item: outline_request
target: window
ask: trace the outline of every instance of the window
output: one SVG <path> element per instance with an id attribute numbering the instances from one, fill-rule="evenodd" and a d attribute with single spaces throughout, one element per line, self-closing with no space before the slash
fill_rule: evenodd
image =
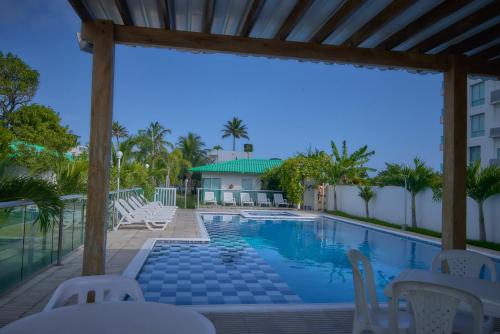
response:
<path id="1" fill-rule="evenodd" d="M 252 190 L 253 186 L 253 180 L 249 178 L 246 178 L 242 179 L 242 189 L 245 190 Z"/>
<path id="2" fill-rule="evenodd" d="M 500 148 L 497 148 L 497 158 L 500 159 Z"/>
<path id="3" fill-rule="evenodd" d="M 480 114 L 472 116 L 471 117 L 471 137 L 475 137 L 484 136 L 485 130 L 485 125 L 484 114 Z"/>
<path id="4" fill-rule="evenodd" d="M 472 106 L 476 106 L 484 104 L 484 82 L 480 82 L 471 86 L 471 104 Z"/>
<path id="5" fill-rule="evenodd" d="M 474 146 L 469 148 L 469 160 L 471 164 L 477 161 L 480 161 L 481 159 L 481 150 L 480 146 Z"/>
<path id="6" fill-rule="evenodd" d="M 208 189 L 220 189 L 221 187 L 221 179 L 219 178 L 203 178 L 202 181 L 203 188 Z"/>

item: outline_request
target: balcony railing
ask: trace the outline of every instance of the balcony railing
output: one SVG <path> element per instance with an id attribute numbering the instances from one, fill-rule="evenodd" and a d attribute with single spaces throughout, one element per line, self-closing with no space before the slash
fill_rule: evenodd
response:
<path id="1" fill-rule="evenodd" d="M 496 127 L 494 128 L 490 128 L 490 137 L 495 138 L 500 137 L 500 127 Z"/>
<path id="2" fill-rule="evenodd" d="M 30 201 L 0 202 L 0 292 L 4 291 L 17 284 L 41 269 L 53 263 L 60 263 L 63 256 L 82 245 L 84 240 L 84 230 L 87 199 L 82 195 L 61 196 L 64 206 L 60 214 L 60 221 L 53 221 L 48 231 L 42 232 L 39 227 L 39 223 L 35 223 L 38 213 L 37 205 Z M 134 189 L 125 189 L 120 191 L 120 198 L 126 198 L 133 194 L 138 194 L 144 192 L 139 188 Z M 110 211 L 108 223 L 108 228 L 112 229 L 115 219 L 112 205 L 110 205 Z M 111 202 L 118 197 L 118 192 L 110 192 L 109 197 Z"/>
<path id="3" fill-rule="evenodd" d="M 499 89 L 492 91 L 490 97 L 490 103 L 493 104 L 499 104 L 500 102 L 500 89 Z"/>
<path id="4" fill-rule="evenodd" d="M 258 204 L 258 193 L 263 193 L 271 204 L 271 207 L 274 203 L 274 194 L 278 193 L 283 194 L 283 191 L 267 190 L 254 190 L 232 189 L 220 189 L 198 188 L 197 191 L 197 207 L 200 207 L 214 205 L 211 203 L 209 204 L 205 203 L 206 196 L 204 195 L 208 192 L 213 192 L 215 196 L 215 200 L 217 205 L 223 205 L 224 193 L 232 193 L 234 199 L 237 206 L 244 206 L 241 200 L 241 193 L 248 193 L 251 201 L 252 201 L 256 207 Z M 246 207 L 249 204 L 245 204 Z"/>

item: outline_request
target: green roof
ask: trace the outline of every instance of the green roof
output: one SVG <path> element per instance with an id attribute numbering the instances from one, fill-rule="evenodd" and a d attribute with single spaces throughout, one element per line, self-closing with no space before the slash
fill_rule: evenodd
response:
<path id="1" fill-rule="evenodd" d="M 262 174 L 268 170 L 274 167 L 280 166 L 283 162 L 282 160 L 274 159 L 241 159 L 237 160 L 234 160 L 191 168 L 190 171 L 195 172 L 202 172 L 225 173 L 230 173 L 253 174 Z"/>

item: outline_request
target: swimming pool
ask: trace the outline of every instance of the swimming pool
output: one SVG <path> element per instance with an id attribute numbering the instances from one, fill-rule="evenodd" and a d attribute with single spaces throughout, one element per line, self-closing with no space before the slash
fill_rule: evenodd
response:
<path id="1" fill-rule="evenodd" d="M 439 246 L 431 243 L 328 218 L 321 218 L 313 221 L 295 220 L 259 220 L 245 219 L 238 215 L 203 215 L 202 219 L 211 240 L 209 244 L 183 244 L 157 241 L 137 278 L 147 300 L 177 304 L 241 304 L 332 303 L 353 302 L 352 272 L 346 255 L 347 249 L 356 248 L 368 256 L 374 268 L 378 297 L 384 301 L 383 287 L 401 271 L 407 268 L 428 269 L 433 258 L 440 250 Z M 496 261 L 497 267 L 500 272 L 500 263 Z"/>

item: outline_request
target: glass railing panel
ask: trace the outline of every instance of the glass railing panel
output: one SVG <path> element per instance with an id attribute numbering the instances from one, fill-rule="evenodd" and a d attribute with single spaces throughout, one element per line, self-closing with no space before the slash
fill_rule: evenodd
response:
<path id="1" fill-rule="evenodd" d="M 0 291 L 1 291 L 21 280 L 22 274 L 23 240 L 24 215 L 25 205 L 12 208 L 0 209 Z"/>

